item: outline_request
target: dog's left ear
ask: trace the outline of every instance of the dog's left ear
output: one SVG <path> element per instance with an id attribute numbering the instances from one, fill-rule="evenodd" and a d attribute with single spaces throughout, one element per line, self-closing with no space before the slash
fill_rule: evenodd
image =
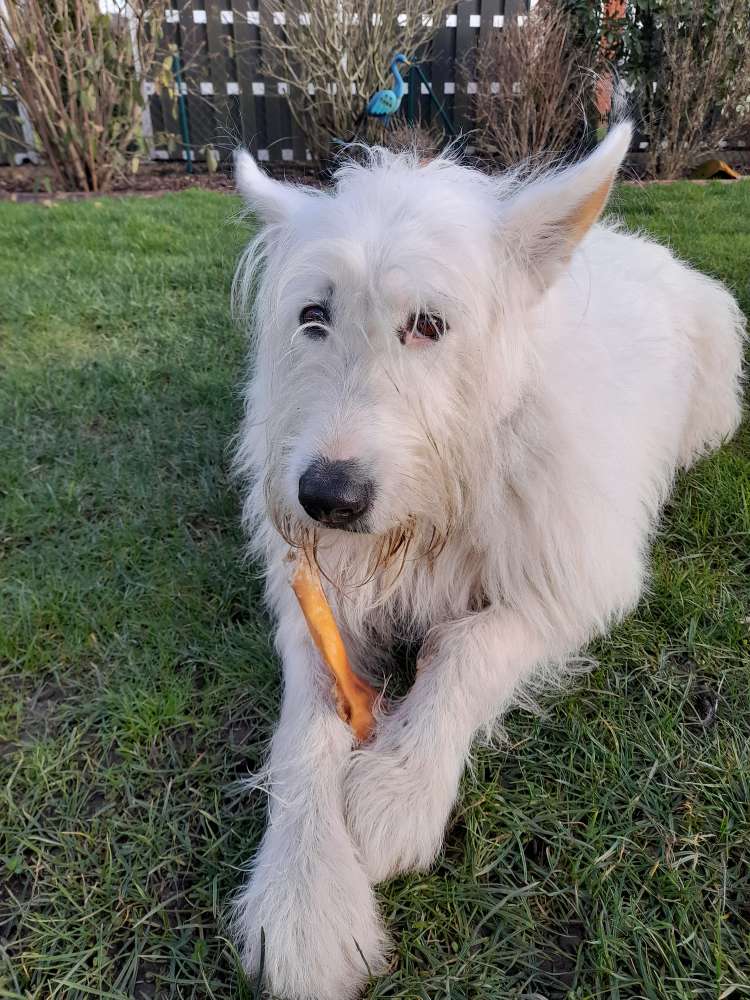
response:
<path id="1" fill-rule="evenodd" d="M 235 180 L 237 189 L 248 205 L 265 224 L 284 222 L 294 211 L 302 206 L 308 197 L 300 188 L 274 179 L 260 169 L 252 156 L 242 148 L 235 152 L 234 162 L 235 168 Z"/>
<path id="2" fill-rule="evenodd" d="M 523 260 L 540 292 L 551 283 L 568 262 L 576 247 L 599 217 L 605 206 L 618 170 L 631 143 L 632 127 L 628 121 L 615 127 L 595 150 L 584 160 L 570 167 L 531 181 L 510 201 L 503 216 L 504 236 L 523 251 Z"/>

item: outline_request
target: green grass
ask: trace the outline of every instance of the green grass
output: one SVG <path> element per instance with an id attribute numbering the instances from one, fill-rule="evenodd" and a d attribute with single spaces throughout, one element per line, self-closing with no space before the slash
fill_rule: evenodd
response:
<path id="1" fill-rule="evenodd" d="M 42 206 L 0 205 L 0 998 L 226 998 L 252 995 L 240 982 L 222 921 L 225 903 L 263 829 L 263 800 L 235 795 L 232 783 L 258 764 L 278 709 L 278 673 L 253 571 L 242 564 L 237 498 L 227 476 L 228 443 L 237 421 L 243 341 L 227 319 L 228 284 L 244 230 L 228 221 L 237 205 L 225 196 L 193 191 L 175 196 Z M 655 547 L 653 586 L 634 616 L 590 652 L 599 665 L 562 694 L 546 697 L 543 717 L 516 711 L 507 721 L 508 744 L 478 751 L 442 859 L 433 872 L 394 881 L 380 895 L 398 946 L 392 973 L 371 986 L 370 997 L 439 1000 L 521 998 L 750 998 L 750 436 L 747 425 L 736 441 L 681 479 Z M 625 188 L 615 197 L 618 210 L 733 287 L 749 310 L 750 184 Z"/>

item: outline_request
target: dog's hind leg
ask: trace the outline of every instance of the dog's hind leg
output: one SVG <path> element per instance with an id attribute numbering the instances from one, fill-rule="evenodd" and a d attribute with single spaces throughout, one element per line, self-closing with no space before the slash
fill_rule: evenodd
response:
<path id="1" fill-rule="evenodd" d="M 269 824 L 252 866 L 250 880 L 236 901 L 234 927 L 248 974 L 257 976 L 261 959 L 261 931 L 265 937 L 264 978 L 271 994 L 293 1000 L 344 1000 L 356 996 L 370 973 L 381 972 L 387 943 L 366 874 L 358 858 L 343 818 L 343 779 L 353 740 L 351 729 L 337 716 L 331 693 L 331 679 L 314 648 L 301 613 L 289 588 L 285 582 L 277 641 L 284 665 L 284 694 L 280 721 L 272 742 L 269 764 Z"/>
<path id="2" fill-rule="evenodd" d="M 562 658 L 574 647 L 552 644 L 516 613 L 507 608 L 489 609 L 435 630 L 429 644 L 431 650 L 419 670 L 413 688 L 392 714 L 380 721 L 374 740 L 354 753 L 346 783 L 346 812 L 348 825 L 358 845 L 370 878 L 375 884 L 400 872 L 429 867 L 441 847 L 444 831 L 458 791 L 460 778 L 476 732 L 494 721 L 511 700 L 520 683 L 541 663 Z"/>

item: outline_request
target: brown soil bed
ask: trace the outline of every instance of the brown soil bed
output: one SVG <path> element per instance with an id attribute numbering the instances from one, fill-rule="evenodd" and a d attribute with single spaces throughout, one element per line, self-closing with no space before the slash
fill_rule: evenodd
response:
<path id="1" fill-rule="evenodd" d="M 116 179 L 109 194 L 152 194 L 183 190 L 190 187 L 197 187 L 220 190 L 231 190 L 233 186 L 232 178 L 228 172 L 208 173 L 203 166 L 196 165 L 194 174 L 187 174 L 183 163 L 157 163 L 143 164 L 137 174 Z M 48 167 L 25 164 L 21 166 L 0 166 L 0 198 L 13 197 L 17 200 L 34 200 L 54 197 L 75 198 L 92 196 L 78 192 L 57 191 L 54 178 Z"/>
<path id="2" fill-rule="evenodd" d="M 212 190 L 232 192 L 235 188 L 232 174 L 228 164 L 215 173 L 209 173 L 202 163 L 195 164 L 193 174 L 187 174 L 184 163 L 174 161 L 164 162 L 144 163 L 136 174 L 118 178 L 107 195 L 138 194 L 144 196 L 153 196 L 195 187 Z M 100 193 L 69 192 L 56 190 L 54 179 L 48 167 L 26 164 L 19 166 L 0 166 L 0 200 L 27 201 L 74 200 L 92 197 L 102 197 Z M 277 176 L 298 182 L 320 184 L 319 175 L 307 164 L 274 162 L 262 164 L 263 168 Z M 671 183 L 673 182 L 640 179 L 639 165 L 631 153 L 625 171 L 625 183 L 638 185 Z M 735 155 L 732 160 L 734 166 L 750 173 L 750 156 Z M 707 182 L 699 180 L 692 183 L 703 184 Z"/>
<path id="3" fill-rule="evenodd" d="M 193 173 L 188 175 L 183 162 L 170 162 L 143 163 L 137 173 L 116 179 L 111 188 L 106 194 L 122 195 L 127 194 L 156 195 L 196 187 L 212 190 L 234 191 L 234 183 L 231 171 L 228 166 L 214 173 L 209 173 L 203 164 L 195 164 Z M 101 197 L 101 193 L 86 193 L 61 191 L 56 189 L 55 180 L 49 168 L 42 165 L 25 164 L 20 166 L 0 166 L 0 200 L 31 201 L 54 199 L 77 199 L 89 197 Z M 264 164 L 276 175 L 282 175 L 296 181 L 313 179 L 313 171 L 301 165 L 286 163 L 282 164 Z"/>

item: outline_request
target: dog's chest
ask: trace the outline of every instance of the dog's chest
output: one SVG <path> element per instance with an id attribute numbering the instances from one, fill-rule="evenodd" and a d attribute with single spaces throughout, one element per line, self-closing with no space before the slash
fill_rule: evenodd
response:
<path id="1" fill-rule="evenodd" d="M 481 609 L 485 603 L 483 584 L 483 563 L 479 554 L 469 546 L 451 538 L 437 553 L 407 557 L 396 573 L 391 569 L 377 573 L 366 583 L 338 600 L 338 614 L 345 629 L 355 635 L 370 635 L 382 644 L 401 641 L 414 642 L 435 626 Z"/>

